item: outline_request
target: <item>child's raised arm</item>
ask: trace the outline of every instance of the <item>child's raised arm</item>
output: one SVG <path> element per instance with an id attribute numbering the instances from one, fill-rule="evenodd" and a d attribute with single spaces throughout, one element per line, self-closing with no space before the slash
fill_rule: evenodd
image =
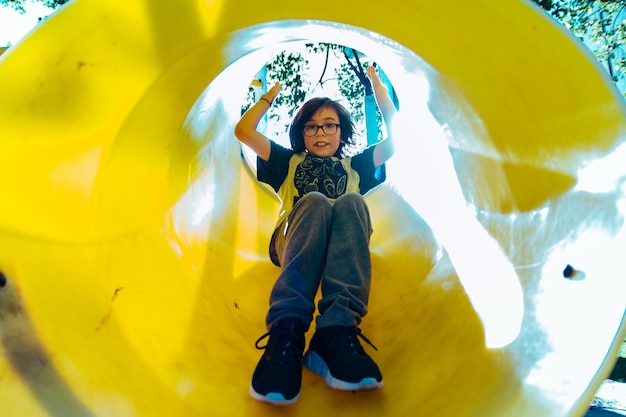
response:
<path id="1" fill-rule="evenodd" d="M 258 131 L 257 127 L 261 119 L 269 109 L 280 90 L 280 84 L 276 83 L 269 91 L 262 96 L 260 100 L 250 107 L 235 126 L 234 133 L 238 140 L 250 147 L 259 157 L 266 161 L 269 159 L 271 148 L 270 139 Z"/>
<path id="2" fill-rule="evenodd" d="M 387 87 L 383 84 L 378 76 L 376 69 L 374 65 L 368 66 L 368 76 L 372 84 L 373 89 L 376 101 L 381 113 L 388 132 L 386 139 L 375 145 L 374 156 L 373 154 L 375 167 L 380 166 L 392 156 L 394 152 L 392 125 L 392 121 L 397 111 L 388 93 Z"/>

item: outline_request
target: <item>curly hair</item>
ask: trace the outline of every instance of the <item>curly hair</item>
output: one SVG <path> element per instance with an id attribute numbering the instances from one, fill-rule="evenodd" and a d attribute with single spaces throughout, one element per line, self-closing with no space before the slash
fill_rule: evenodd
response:
<path id="1" fill-rule="evenodd" d="M 346 157 L 350 154 L 349 150 L 357 145 L 357 141 L 354 137 L 356 129 L 352 116 L 345 107 L 338 102 L 329 98 L 323 97 L 318 97 L 309 100 L 300 108 L 292 121 L 289 131 L 289 135 L 291 146 L 293 151 L 300 153 L 305 151 L 305 145 L 303 135 L 304 126 L 319 109 L 327 107 L 333 109 L 337 112 L 341 129 L 340 137 L 342 141 L 334 156 L 340 158 Z"/>

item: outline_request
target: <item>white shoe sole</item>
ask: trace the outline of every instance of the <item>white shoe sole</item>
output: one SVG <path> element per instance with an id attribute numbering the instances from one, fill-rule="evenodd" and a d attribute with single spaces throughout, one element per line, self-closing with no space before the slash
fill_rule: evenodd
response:
<path id="1" fill-rule="evenodd" d="M 265 395 L 260 394 L 256 392 L 251 383 L 249 387 L 249 392 L 252 398 L 258 401 L 264 402 L 275 405 L 290 405 L 295 404 L 298 400 L 300 396 L 300 392 L 292 399 L 285 399 L 283 394 L 279 393 L 269 393 Z"/>
<path id="2" fill-rule="evenodd" d="M 354 391 L 375 390 L 383 387 L 383 381 L 378 381 L 374 378 L 363 378 L 360 382 L 354 383 L 343 381 L 332 376 L 324 360 L 316 353 L 312 351 L 308 351 L 305 355 L 304 362 L 305 367 L 315 373 L 321 376 L 329 387 L 339 390 Z"/>

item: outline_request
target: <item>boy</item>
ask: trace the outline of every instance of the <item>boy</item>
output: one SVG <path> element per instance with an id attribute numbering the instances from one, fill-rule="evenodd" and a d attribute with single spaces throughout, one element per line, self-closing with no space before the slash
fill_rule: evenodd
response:
<path id="1" fill-rule="evenodd" d="M 242 116 L 235 129 L 235 136 L 257 154 L 257 178 L 273 187 L 282 200 L 280 214 L 270 244 L 270 258 L 282 269 L 270 295 L 270 306 L 266 319 L 268 332 L 256 341 L 257 348 L 265 350 L 254 372 L 250 387 L 250 395 L 257 400 L 283 405 L 295 403 L 300 396 L 302 365 L 322 376 L 329 386 L 343 390 L 367 390 L 382 387 L 382 376 L 377 365 L 365 352 L 358 339 L 371 343 L 362 335 L 358 326 L 366 313 L 371 277 L 369 241 L 372 230 L 368 209 L 362 195 L 385 180 L 384 162 L 394 153 L 391 136 L 353 156 L 348 156 L 348 149 L 354 145 L 354 124 L 348 111 L 338 103 L 327 98 L 314 98 L 305 103 L 293 119 L 289 133 L 292 150 L 284 148 L 257 131 L 258 123 L 271 106 L 280 89 L 278 82 Z M 368 73 L 377 102 L 389 131 L 396 110 L 374 67 L 369 66 Z M 305 335 L 315 312 L 314 298 L 320 285 L 322 297 L 318 305 L 319 315 L 316 319 L 316 331 L 304 356 Z M 267 346 L 259 347 L 259 342 L 268 337 Z"/>

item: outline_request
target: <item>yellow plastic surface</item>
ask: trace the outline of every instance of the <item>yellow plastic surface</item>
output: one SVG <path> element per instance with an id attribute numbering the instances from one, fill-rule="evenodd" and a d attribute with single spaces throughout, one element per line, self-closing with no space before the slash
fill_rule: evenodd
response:
<path id="1" fill-rule="evenodd" d="M 326 4 L 277 1 L 122 0 L 72 1 L 0 58 L 0 268 L 8 282 L 0 291 L 0 415 L 12 417 L 139 416 L 478 416 L 580 416 L 614 363 L 617 347 L 624 338 L 626 171 L 626 113 L 623 101 L 588 53 L 536 7 L 518 0 L 343 1 Z M 374 271 L 369 313 L 361 329 L 380 349 L 372 354 L 384 373 L 385 388 L 367 393 L 337 392 L 326 387 L 320 379 L 305 370 L 301 400 L 284 409 L 262 404 L 248 397 L 249 378 L 260 355 L 253 343 L 263 333 L 268 294 L 279 270 L 267 260 L 267 244 L 279 205 L 275 197 L 255 181 L 231 132 L 251 78 L 270 55 L 292 41 L 326 41 L 356 47 L 382 66 L 396 87 L 401 105 L 397 138 L 398 152 L 388 164 L 388 182 L 367 196 L 374 224 L 372 251 Z M 486 347 L 491 328 L 480 310 L 492 304 L 470 294 L 502 301 L 494 310 L 515 340 L 498 349 Z M 519 285 L 504 295 L 497 290 L 504 281 Z M 571 280 L 562 275 L 568 263 L 578 271 Z M 491 262 L 504 270 L 501 280 Z"/>

